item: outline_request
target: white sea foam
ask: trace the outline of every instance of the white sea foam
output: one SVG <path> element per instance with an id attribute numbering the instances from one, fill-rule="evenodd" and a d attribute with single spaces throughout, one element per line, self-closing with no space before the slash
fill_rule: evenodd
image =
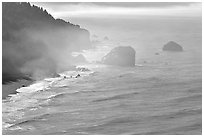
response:
<path id="1" fill-rule="evenodd" d="M 136 67 L 143 67 L 145 65 L 139 64 L 135 64 Z"/>
<path id="2" fill-rule="evenodd" d="M 84 76 L 89 76 L 90 74 L 94 72 L 90 70 L 89 71 L 65 71 L 65 72 L 59 73 L 60 77 L 56 77 L 56 78 L 45 78 L 44 80 L 37 81 L 31 85 L 26 87 L 22 87 L 16 90 L 18 92 L 16 94 L 10 94 L 9 96 L 11 97 L 6 100 L 3 102 L 3 105 L 4 107 L 3 113 L 4 111 L 9 112 L 29 107 L 33 107 L 35 106 L 38 105 L 39 100 L 48 99 L 57 96 L 59 93 L 48 91 L 49 89 L 58 87 L 68 87 L 71 81 L 74 81 L 77 80 L 78 78 L 83 78 Z M 76 77 L 79 73 L 80 77 Z M 77 68 L 83 67 L 82 66 L 78 66 Z M 85 66 L 83 66 L 85 68 Z M 40 93 L 38 94 L 38 92 Z M 9 99 L 9 101 L 8 100 Z"/>
<path id="3" fill-rule="evenodd" d="M 3 108 L 2 113 L 3 111 L 3 123 L 2 125 L 4 130 L 9 129 L 16 124 L 11 124 L 11 123 L 19 120 L 24 118 L 25 114 L 23 110 L 35 110 L 41 106 L 39 105 L 45 105 L 51 101 L 52 99 L 67 93 L 69 94 L 78 92 L 80 91 L 68 90 L 65 92 L 58 92 L 50 90 L 50 89 L 55 88 L 69 88 L 70 83 L 71 83 L 78 80 L 78 79 L 82 79 L 84 77 L 88 76 L 94 72 L 86 67 L 89 67 L 87 66 L 82 65 L 84 66 L 77 66 L 77 70 L 75 71 L 66 71 L 58 74 L 61 76 L 54 78 L 45 78 L 44 80 L 38 81 L 37 81 L 31 85 L 26 87 L 22 87 L 16 90 L 17 92 L 16 94 L 12 94 L 8 96 L 11 97 L 6 99 L 7 100 L 3 100 L 2 107 Z M 79 73 L 80 76 L 76 77 Z"/>

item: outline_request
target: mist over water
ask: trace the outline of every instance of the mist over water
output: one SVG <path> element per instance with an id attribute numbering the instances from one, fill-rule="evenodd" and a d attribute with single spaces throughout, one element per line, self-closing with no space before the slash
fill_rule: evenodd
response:
<path id="1" fill-rule="evenodd" d="M 134 47 L 137 53 L 137 59 L 148 54 L 148 52 L 155 51 L 161 51 L 163 45 L 172 40 L 175 41 L 184 47 L 184 50 L 190 50 L 197 54 L 201 57 L 202 39 L 201 35 L 202 31 L 201 24 L 202 23 L 201 18 L 191 17 L 153 17 L 149 17 L 117 18 L 95 18 L 97 19 L 91 18 L 68 18 L 73 22 L 82 24 L 82 27 L 89 29 L 91 34 L 95 34 L 102 37 L 109 36 L 110 40 L 114 41 L 116 46 L 130 46 Z"/>
<path id="2" fill-rule="evenodd" d="M 60 74 L 60 77 L 40 80 L 30 86 L 18 89 L 18 94 L 15 94 L 3 101 L 3 122 L 2 124 L 3 134 L 65 134 L 69 135 L 74 134 L 82 135 L 99 134 L 135 134 L 150 135 L 154 134 L 165 135 L 171 135 L 180 134 L 185 135 L 196 134 L 202 134 L 202 24 L 201 17 L 171 16 L 122 16 L 120 17 L 111 15 L 106 17 L 84 17 L 70 16 L 62 18 L 76 24 L 80 24 L 81 28 L 89 29 L 92 48 L 80 51 L 75 49 L 77 45 L 70 43 L 70 40 L 60 41 L 62 37 L 65 37 L 63 29 L 49 30 L 41 31 L 40 34 L 35 30 L 28 34 L 33 41 L 40 39 L 45 48 L 49 47 L 47 54 L 56 66 L 48 65 L 53 64 L 42 58 L 25 63 L 22 71 L 37 71 L 36 75 L 40 75 L 37 64 L 45 64 L 47 68 L 63 69 Z M 112 66 L 94 63 L 98 61 L 112 49 L 118 46 L 130 46 L 134 48 L 136 52 L 136 67 L 126 67 Z M 85 63 L 77 66 L 79 69 L 72 71 L 66 69 L 66 65 L 74 64 L 73 56 L 83 54 L 90 63 Z M 174 41 L 183 47 L 184 52 L 168 52 L 162 51 L 162 46 L 170 41 Z M 39 52 L 41 53 L 42 48 L 36 48 Z M 52 31 L 56 33 L 53 35 L 49 35 Z M 69 42 L 69 47 L 66 46 L 67 41 Z M 83 43 L 78 44 L 83 47 Z M 87 68 L 85 70 L 79 68 Z M 80 73 L 80 77 L 76 76 Z"/>
<path id="3" fill-rule="evenodd" d="M 4 2 L 2 8 L 2 14 L 3 12 L 2 21 L 2 36 L 3 64 L 3 83 L 14 81 L 27 77 L 31 77 L 31 79 L 42 79 L 46 77 L 54 75 L 62 69 L 68 68 L 68 66 L 74 64 L 72 55 L 71 57 L 71 52 L 76 51 L 80 51 L 84 49 L 90 48 L 89 32 L 85 29 L 81 29 L 79 25 L 75 25 L 65 21 L 61 19 L 56 19 L 51 16 L 46 10 L 41 7 L 38 7 L 29 3 L 23 2 L 22 3 L 18 2 L 8 3 Z"/>

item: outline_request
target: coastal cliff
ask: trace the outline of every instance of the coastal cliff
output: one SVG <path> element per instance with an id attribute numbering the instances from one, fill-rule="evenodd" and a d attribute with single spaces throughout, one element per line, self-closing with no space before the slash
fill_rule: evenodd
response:
<path id="1" fill-rule="evenodd" d="M 19 79 L 26 79 L 30 77 L 36 77 L 40 76 L 45 77 L 55 73 L 60 67 L 64 66 L 61 64 L 72 64 L 71 56 L 71 52 L 78 51 L 91 48 L 89 33 L 86 29 L 82 29 L 79 25 L 75 25 L 69 22 L 67 22 L 61 19 L 56 19 L 51 15 L 44 9 L 31 4 L 26 2 L 3 2 L 2 5 L 2 78 L 3 78 L 2 82 L 5 83 L 12 81 L 15 81 Z"/>

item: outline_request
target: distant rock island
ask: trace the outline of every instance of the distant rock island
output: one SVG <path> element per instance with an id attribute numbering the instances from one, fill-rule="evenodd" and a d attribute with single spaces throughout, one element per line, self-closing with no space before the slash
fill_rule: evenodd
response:
<path id="1" fill-rule="evenodd" d="M 163 46 L 163 51 L 175 51 L 179 52 L 183 51 L 183 47 L 175 42 L 173 41 L 171 41 L 169 42 Z"/>
<path id="2" fill-rule="evenodd" d="M 58 68 L 58 64 L 61 60 L 66 59 L 68 63 L 72 61 L 70 58 L 71 52 L 79 51 L 91 48 L 90 35 L 86 29 L 82 29 L 79 25 L 75 25 L 69 22 L 65 21 L 61 19 L 56 19 L 51 16 L 46 10 L 40 7 L 31 4 L 27 2 L 2 2 L 2 74 L 3 78 L 2 82 L 4 83 L 20 79 L 24 79 L 28 75 L 32 75 L 38 72 L 33 72 L 36 71 L 43 73 L 41 74 L 55 73 Z"/>
<path id="3" fill-rule="evenodd" d="M 135 51 L 132 47 L 128 46 L 129 47 L 123 46 L 118 46 L 120 47 L 116 47 L 110 51 L 107 55 L 102 58 L 102 63 L 109 65 L 124 66 L 135 66 L 135 56 L 136 52 Z"/>

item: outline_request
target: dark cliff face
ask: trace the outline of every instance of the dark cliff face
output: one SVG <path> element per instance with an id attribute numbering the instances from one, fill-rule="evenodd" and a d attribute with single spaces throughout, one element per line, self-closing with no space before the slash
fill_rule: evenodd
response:
<path id="1" fill-rule="evenodd" d="M 110 65 L 123 66 L 135 66 L 135 54 L 136 54 L 135 50 L 131 47 L 125 47 L 119 46 L 121 47 L 117 47 L 111 50 L 107 55 L 102 58 L 102 63 Z"/>
<path id="2" fill-rule="evenodd" d="M 41 74 L 46 76 L 57 71 L 60 63 L 61 67 L 63 63 L 70 64 L 72 63 L 71 58 L 70 60 L 71 52 L 91 48 L 89 37 L 89 32 L 78 25 L 75 25 L 60 19 L 55 19 L 45 10 L 39 7 L 35 6 L 31 6 L 30 3 L 21 2 L 3 2 L 2 5 L 2 67 L 3 83 L 16 80 L 20 78 L 24 78 L 28 75 L 33 76 L 40 71 Z"/>
<path id="3" fill-rule="evenodd" d="M 163 51 L 172 51 L 179 52 L 183 51 L 183 47 L 176 43 L 177 42 L 171 41 L 169 42 L 163 46 Z"/>

